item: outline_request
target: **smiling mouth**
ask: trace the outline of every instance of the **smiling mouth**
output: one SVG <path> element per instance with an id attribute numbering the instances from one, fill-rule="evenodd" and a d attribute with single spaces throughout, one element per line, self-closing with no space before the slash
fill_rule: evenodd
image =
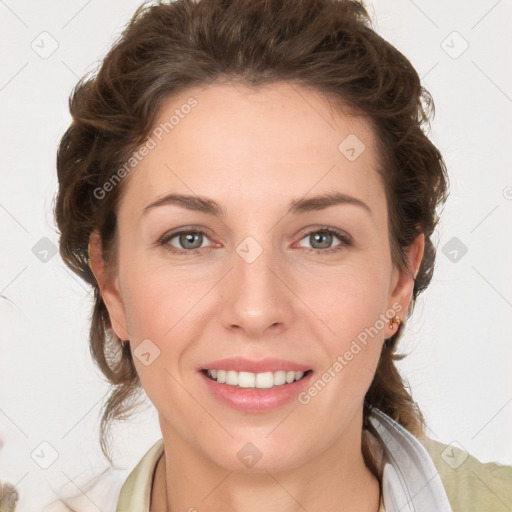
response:
<path id="1" fill-rule="evenodd" d="M 280 370 L 273 372 L 252 373 L 243 371 L 239 372 L 231 370 L 202 369 L 201 372 L 208 378 L 218 383 L 238 388 L 255 389 L 268 389 L 293 383 L 301 380 L 314 370 L 300 371 L 290 371 Z"/>

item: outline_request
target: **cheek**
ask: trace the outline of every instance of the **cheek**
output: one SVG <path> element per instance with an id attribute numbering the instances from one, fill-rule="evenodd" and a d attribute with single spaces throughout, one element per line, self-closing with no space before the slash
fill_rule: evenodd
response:
<path id="1" fill-rule="evenodd" d="M 123 299 L 128 328 L 135 341 L 142 338 L 154 339 L 156 343 L 171 335 L 172 329 L 180 322 L 188 317 L 188 312 L 193 310 L 208 289 L 204 279 L 195 279 L 188 271 L 165 268 L 150 268 L 143 258 L 138 263 L 127 268 L 122 278 Z"/>
<path id="2" fill-rule="evenodd" d="M 126 268 L 122 283 L 125 314 L 134 360 L 140 379 L 150 398 L 156 398 L 174 382 L 172 376 L 182 379 L 183 362 L 188 368 L 197 361 L 184 360 L 195 341 L 200 339 L 204 330 L 204 305 L 206 301 L 202 302 L 214 282 L 202 278 L 194 279 L 186 269 L 179 270 L 166 268 L 146 268 L 142 260 L 130 269 Z M 152 359 L 156 353 L 154 362 L 147 366 L 140 353 L 149 353 Z"/>
<path id="3" fill-rule="evenodd" d="M 376 322 L 379 314 L 385 312 L 389 298 L 389 287 L 391 270 L 383 267 L 382 262 L 379 266 L 358 262 L 335 269 L 326 269 L 323 275 L 317 275 L 313 278 L 301 279 L 298 283 L 300 287 L 297 294 L 304 299 L 315 315 L 325 323 L 325 327 L 331 332 L 331 337 L 325 339 L 340 340 L 355 337 L 360 331 L 370 327 Z"/>
<path id="4" fill-rule="evenodd" d="M 367 256 L 357 256 L 339 266 L 310 267 L 306 268 L 289 266 L 281 273 L 293 292 L 288 298 L 291 308 L 309 316 L 312 326 L 318 334 L 324 326 L 325 336 L 320 335 L 336 348 L 375 324 L 379 314 L 385 310 L 387 304 L 391 271 L 381 260 L 377 264 Z M 202 315 L 207 316 L 215 306 L 215 296 L 223 297 L 223 286 L 228 286 L 227 282 L 217 284 L 219 277 L 225 273 L 224 267 L 206 271 L 199 269 L 192 270 L 186 266 L 171 268 L 160 264 L 152 268 L 143 257 L 126 264 L 121 277 L 127 327 L 135 343 L 149 337 L 157 343 L 174 337 L 175 332 L 192 321 L 197 322 Z M 293 329 L 293 324 L 286 327 Z"/>
<path id="5" fill-rule="evenodd" d="M 324 287 L 308 285 L 309 293 L 306 300 L 309 307 L 320 321 L 321 329 L 325 334 L 319 337 L 326 355 L 324 371 L 329 372 L 324 379 L 338 383 L 331 387 L 331 393 L 342 389 L 345 396 L 353 393 L 359 395 L 365 391 L 371 382 L 380 357 L 383 341 L 390 333 L 388 326 L 389 322 L 388 299 L 390 273 L 380 266 L 374 266 L 374 272 L 370 270 L 372 265 L 361 267 L 355 265 L 351 268 L 345 268 L 343 272 L 329 274 Z M 301 296 L 307 297 L 305 287 Z M 332 400 L 337 400 L 333 393 Z"/>
<path id="6" fill-rule="evenodd" d="M 183 330 L 190 318 L 187 312 L 193 307 L 192 300 L 179 284 L 169 285 L 169 281 L 160 273 L 155 274 L 143 272 L 125 275 L 125 284 L 123 288 L 125 311 L 134 363 L 140 380 L 147 396 L 159 410 L 169 408 L 170 412 L 182 400 L 187 400 L 186 396 L 182 397 L 183 392 L 176 379 L 181 381 L 180 366 L 181 358 L 194 334 L 190 332 L 186 334 Z"/>

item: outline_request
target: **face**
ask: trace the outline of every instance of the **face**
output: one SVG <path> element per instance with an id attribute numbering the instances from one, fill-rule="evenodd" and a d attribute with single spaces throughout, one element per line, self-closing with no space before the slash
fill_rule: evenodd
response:
<path id="1" fill-rule="evenodd" d="M 152 146 L 122 184 L 126 187 L 118 211 L 118 268 L 110 275 L 101 264 L 99 240 L 91 238 L 91 260 L 117 336 L 129 340 L 141 383 L 158 412 L 164 441 L 177 449 L 184 447 L 202 460 L 229 470 L 281 470 L 306 464 L 338 447 L 348 453 L 360 444 L 363 399 L 376 370 L 384 339 L 397 332 L 388 322 L 396 314 L 403 319 L 412 293 L 413 279 L 395 269 L 390 256 L 386 200 L 374 135 L 367 120 L 336 113 L 322 96 L 297 86 L 281 83 L 257 90 L 226 83 L 191 89 L 169 99 L 163 106 L 147 147 Z M 422 237 L 418 237 L 408 254 L 414 275 L 422 257 Z"/>

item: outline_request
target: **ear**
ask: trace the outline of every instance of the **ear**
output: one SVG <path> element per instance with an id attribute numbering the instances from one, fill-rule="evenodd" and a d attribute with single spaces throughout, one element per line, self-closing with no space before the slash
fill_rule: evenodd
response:
<path id="1" fill-rule="evenodd" d="M 422 233 L 415 238 L 410 246 L 405 249 L 406 261 L 408 270 L 400 270 L 395 267 L 390 298 L 390 308 L 394 304 L 401 304 L 400 316 L 403 320 L 409 306 L 412 296 L 414 285 L 414 280 L 417 274 L 423 258 L 425 242 L 424 234 Z"/>
<path id="2" fill-rule="evenodd" d="M 103 256 L 103 251 L 101 237 L 99 233 L 95 230 L 90 234 L 88 249 L 90 267 L 98 283 L 103 300 L 107 308 L 113 330 L 119 339 L 127 341 L 130 337 L 126 325 L 126 317 L 119 286 L 119 280 L 117 275 L 112 275 L 112 272 L 108 269 Z"/>

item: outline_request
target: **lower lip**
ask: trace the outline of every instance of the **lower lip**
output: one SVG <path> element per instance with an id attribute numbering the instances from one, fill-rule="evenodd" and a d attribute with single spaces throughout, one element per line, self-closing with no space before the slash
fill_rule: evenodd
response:
<path id="1" fill-rule="evenodd" d="M 219 383 L 209 378 L 203 372 L 199 372 L 212 394 L 226 404 L 235 409 L 246 412 L 257 413 L 264 413 L 278 408 L 296 399 L 299 394 L 309 383 L 313 374 L 313 371 L 300 380 L 289 384 L 285 384 L 271 388 L 263 389 L 254 389 L 242 388 Z"/>

